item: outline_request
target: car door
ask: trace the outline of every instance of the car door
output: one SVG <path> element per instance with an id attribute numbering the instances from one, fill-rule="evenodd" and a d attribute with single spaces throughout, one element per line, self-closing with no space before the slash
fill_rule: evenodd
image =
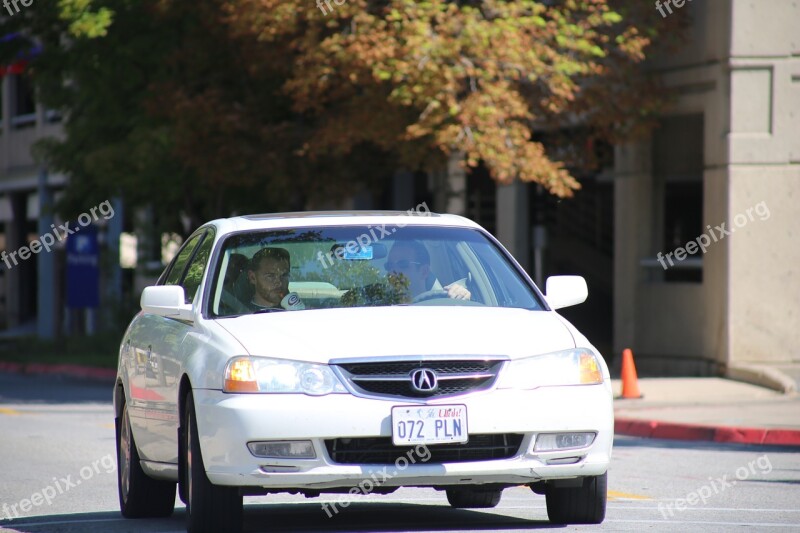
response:
<path id="1" fill-rule="evenodd" d="M 178 390 L 186 359 L 191 356 L 193 342 L 187 342 L 187 336 L 199 328 L 193 322 L 161 317 L 157 317 L 159 323 L 156 328 L 160 333 L 159 338 L 152 339 L 154 353 L 152 360 L 156 366 L 146 380 L 147 388 L 151 393 L 151 402 L 147 414 L 147 432 L 155 437 L 151 451 L 151 460 L 160 462 L 177 463 L 177 428 L 179 424 Z M 201 239 L 186 263 L 180 276 L 168 276 L 164 284 L 177 284 L 183 287 L 187 304 L 200 305 L 199 290 L 210 258 L 214 243 L 214 229 L 209 227 L 203 234 Z"/>
<path id="2" fill-rule="evenodd" d="M 131 414 L 131 423 L 142 460 L 157 460 L 160 436 L 152 431 L 152 418 L 166 415 L 159 407 L 160 402 L 171 395 L 169 388 L 171 386 L 164 360 L 169 351 L 179 348 L 185 326 L 175 320 L 150 314 L 143 313 L 135 320 L 126 344 L 134 362 L 129 377 L 129 410 Z M 202 231 L 194 234 L 185 242 L 159 280 L 158 285 L 177 284 L 182 278 L 188 264 L 207 232 Z"/>

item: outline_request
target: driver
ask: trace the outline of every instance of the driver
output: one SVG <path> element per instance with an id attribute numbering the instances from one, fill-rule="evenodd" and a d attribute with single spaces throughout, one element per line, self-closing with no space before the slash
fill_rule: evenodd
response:
<path id="1" fill-rule="evenodd" d="M 282 248 L 263 248 L 253 256 L 248 269 L 248 278 L 254 289 L 254 293 L 250 308 L 254 310 L 281 308 L 291 310 L 305 309 L 305 306 L 296 293 L 290 292 L 288 288 L 290 273 L 290 256 L 288 251 Z"/>
<path id="2" fill-rule="evenodd" d="M 416 241 L 396 241 L 389 253 L 385 266 L 390 278 L 400 279 L 408 283 L 408 291 L 413 299 L 425 293 L 439 291 L 446 292 L 449 298 L 465 300 L 469 300 L 471 296 L 470 290 L 456 282 L 443 287 L 430 270 L 430 255 L 423 243 Z"/>

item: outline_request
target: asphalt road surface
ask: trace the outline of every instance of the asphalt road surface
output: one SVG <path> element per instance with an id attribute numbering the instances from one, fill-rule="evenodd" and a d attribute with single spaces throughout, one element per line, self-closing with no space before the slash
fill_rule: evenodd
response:
<path id="1" fill-rule="evenodd" d="M 523 487 L 506 490 L 498 508 L 487 510 L 455 510 L 448 507 L 444 493 L 428 489 L 401 489 L 391 495 L 360 496 L 344 508 L 338 494 L 315 499 L 286 495 L 245 498 L 245 531 L 326 532 L 361 531 L 393 532 L 522 531 L 542 529 L 627 531 L 728 531 L 735 529 L 754 531 L 800 531 L 800 449 L 652 440 L 617 437 L 609 480 L 609 499 L 606 522 L 599 526 L 554 526 L 548 523 L 544 498 Z M 0 373 L 0 532 L 183 532 L 185 513 L 180 502 L 169 519 L 131 521 L 123 519 L 118 511 L 114 433 L 110 385 L 49 376 L 23 376 Z M 339 513 L 329 517 L 320 504 L 338 502 Z"/>

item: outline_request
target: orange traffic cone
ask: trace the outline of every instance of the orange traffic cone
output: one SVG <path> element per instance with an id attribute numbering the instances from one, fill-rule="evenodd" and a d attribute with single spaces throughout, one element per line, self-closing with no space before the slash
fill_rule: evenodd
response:
<path id="1" fill-rule="evenodd" d="M 623 350 L 623 354 L 621 374 L 622 382 L 622 393 L 621 398 L 626 399 L 636 399 L 644 397 L 639 390 L 637 374 L 633 358 L 633 354 L 631 350 L 627 348 Z"/>

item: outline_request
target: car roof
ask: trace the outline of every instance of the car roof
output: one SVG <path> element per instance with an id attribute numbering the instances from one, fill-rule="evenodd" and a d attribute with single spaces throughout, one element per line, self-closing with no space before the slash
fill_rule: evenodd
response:
<path id="1" fill-rule="evenodd" d="M 226 233 L 249 230 L 287 228 L 313 226 L 330 227 L 350 225 L 403 225 L 452 226 L 481 229 L 479 225 L 471 220 L 458 215 L 433 213 L 429 211 L 417 211 L 412 209 L 408 211 L 319 211 L 275 213 L 246 215 L 214 220 L 205 225 L 214 225 L 220 233 Z"/>

